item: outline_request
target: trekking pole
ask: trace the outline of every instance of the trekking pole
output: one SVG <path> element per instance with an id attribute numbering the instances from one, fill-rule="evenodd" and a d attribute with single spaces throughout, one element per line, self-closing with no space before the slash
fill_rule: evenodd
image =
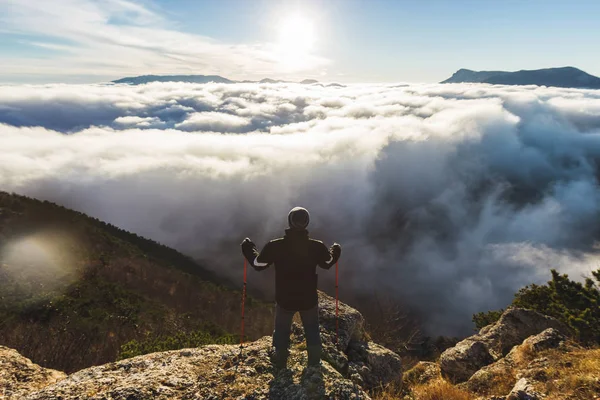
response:
<path id="1" fill-rule="evenodd" d="M 246 291 L 247 281 L 247 261 L 245 257 L 244 258 L 243 281 L 242 299 L 241 306 L 241 325 L 240 346 L 241 350 L 243 347 L 244 337 L 245 319 L 244 321 Z"/>
<path id="2" fill-rule="evenodd" d="M 339 292 L 339 265 L 337 261 L 336 264 L 335 284 L 336 294 L 336 342 L 335 340 L 336 345 L 338 344 L 339 336 L 339 307 L 338 303 L 339 295 L 338 290 Z"/>

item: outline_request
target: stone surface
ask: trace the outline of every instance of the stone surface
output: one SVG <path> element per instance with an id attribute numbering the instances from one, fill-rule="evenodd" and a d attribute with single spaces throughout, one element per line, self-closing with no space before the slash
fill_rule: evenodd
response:
<path id="1" fill-rule="evenodd" d="M 548 349 L 557 348 L 566 341 L 567 337 L 558 330 L 554 328 L 549 328 L 538 334 L 530 337 L 525 340 L 522 344 L 522 346 L 527 346 L 535 353 L 544 350 Z"/>
<path id="2" fill-rule="evenodd" d="M 476 372 L 482 368 L 504 357 L 513 347 L 522 343 L 526 338 L 539 333 L 547 329 L 552 328 L 567 335 L 571 333 L 567 327 L 555 319 L 530 310 L 511 307 L 505 311 L 497 322 L 482 329 L 479 333 L 461 341 L 454 347 L 446 350 L 440 357 L 440 367 L 443 375 L 454 383 L 465 382 Z"/>
<path id="3" fill-rule="evenodd" d="M 468 380 L 472 375 L 483 367 L 492 363 L 494 359 L 485 343 L 481 341 L 465 339 L 452 348 L 445 351 L 440 357 L 440 368 L 443 376 L 455 383 L 462 382 Z"/>
<path id="4" fill-rule="evenodd" d="M 521 378 L 515 385 L 511 392 L 506 398 L 506 400 L 539 400 L 542 398 L 541 394 L 536 391 L 532 386 L 527 379 Z"/>
<path id="5" fill-rule="evenodd" d="M 492 355 L 497 359 L 505 355 L 515 346 L 520 344 L 527 338 L 537 334 L 549 328 L 553 328 L 567 335 L 572 333 L 569 328 L 554 318 L 541 314 L 536 311 L 512 307 L 506 310 L 497 322 L 482 329 L 479 334 L 488 346 Z"/>
<path id="6" fill-rule="evenodd" d="M 41 367 L 21 355 L 15 350 L 0 345 L 0 399 L 5 398 L 22 398 L 34 391 L 65 378 L 65 374 L 61 372 Z"/>
<path id="7" fill-rule="evenodd" d="M 361 313 L 353 308 L 341 302 L 338 303 L 339 310 L 338 314 L 339 318 L 337 331 L 339 332 L 337 345 L 335 347 L 344 352 L 347 350 L 351 341 L 359 341 L 364 340 L 365 335 L 364 328 L 364 319 Z M 334 345 L 336 340 L 336 308 L 335 299 L 319 291 L 319 319 L 321 330 L 321 338 L 324 343 Z"/>
<path id="8" fill-rule="evenodd" d="M 322 336 L 324 347 L 323 362 L 320 368 L 307 368 L 307 355 L 301 326 L 294 324 L 288 369 L 278 372 L 274 371 L 272 364 L 272 337 L 267 337 L 244 345 L 243 352 L 238 345 L 216 345 L 150 354 L 81 370 L 66 377 L 62 373 L 43 369 L 9 349 L 5 351 L 10 357 L 0 355 L 0 363 L 8 365 L 11 359 L 17 357 L 32 370 L 20 386 L 10 383 L 19 379 L 7 377 L 3 367 L 0 389 L 12 395 L 7 398 L 26 398 L 30 400 L 72 400 L 84 398 L 94 400 L 197 399 L 369 399 L 368 389 L 392 382 L 399 382 L 402 378 L 402 365 L 400 357 L 386 348 L 366 340 L 363 317 L 358 311 L 340 302 L 339 341 L 335 341 L 335 300 L 320 293 Z M 6 370 L 22 371 L 21 367 Z"/>
<path id="9" fill-rule="evenodd" d="M 274 375 L 270 359 L 271 337 L 265 337 L 257 341 L 247 344 L 241 353 L 238 345 L 213 345 L 197 348 L 166 352 L 154 353 L 82 370 L 55 384 L 29 395 L 29 400 L 48 400 L 52 399 L 73 400 L 82 398 L 93 399 L 133 399 L 137 400 L 154 399 L 223 399 L 227 398 L 264 399 L 334 399 L 340 398 L 369 399 L 368 394 L 325 362 L 320 369 L 306 370 L 306 352 L 293 347 L 290 358 L 289 369 Z"/>
<path id="10" fill-rule="evenodd" d="M 513 383 L 522 377 L 526 377 L 530 379 L 544 381 L 544 376 L 545 358 L 535 358 L 540 351 L 558 347 L 567 339 L 564 335 L 554 328 L 549 328 L 538 334 L 525 339 L 522 344 L 516 346 L 503 358 L 476 371 L 469 379 L 463 387 L 475 393 L 488 394 L 489 389 L 492 385 L 496 385 L 498 381 L 509 381 L 506 377 L 511 377 Z"/>
<path id="11" fill-rule="evenodd" d="M 402 360 L 397 354 L 388 349 L 373 342 L 357 342 L 351 342 L 348 350 L 349 366 L 348 375 L 357 383 L 366 389 L 371 389 L 384 386 L 389 383 L 400 383 L 402 380 Z"/>

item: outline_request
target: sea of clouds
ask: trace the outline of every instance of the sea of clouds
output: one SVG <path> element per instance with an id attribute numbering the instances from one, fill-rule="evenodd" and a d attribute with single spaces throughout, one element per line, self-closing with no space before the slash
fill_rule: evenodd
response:
<path id="1" fill-rule="evenodd" d="M 465 84 L 441 85 L 351 85 L 344 87 L 291 84 L 212 84 L 158 83 L 139 86 L 99 85 L 0 86 L 0 189 L 54 201 L 172 246 L 203 261 L 207 267 L 228 278 L 240 280 L 239 242 L 248 235 L 260 245 L 283 233 L 289 208 L 300 204 L 311 211 L 311 234 L 329 244 L 336 241 L 342 244 L 342 293 L 378 294 L 399 298 L 424 316 L 426 325 L 435 334 L 469 334 L 471 313 L 507 306 L 514 292 L 527 283 L 547 281 L 552 267 L 579 279 L 600 265 L 595 244 L 600 235 L 600 91 Z M 267 279 L 256 272 L 249 279 L 256 281 Z M 331 279 L 327 272 L 320 279 Z"/>

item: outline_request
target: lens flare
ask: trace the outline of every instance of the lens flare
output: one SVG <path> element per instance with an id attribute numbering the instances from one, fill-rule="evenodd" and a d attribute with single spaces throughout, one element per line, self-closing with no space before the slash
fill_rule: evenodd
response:
<path id="1" fill-rule="evenodd" d="M 55 233 L 44 232 L 33 234 L 6 244 L 0 251 L 0 263 L 3 275 L 22 289 L 27 288 L 36 295 L 62 290 L 76 279 L 76 269 L 69 251 L 71 240 L 65 236 Z"/>

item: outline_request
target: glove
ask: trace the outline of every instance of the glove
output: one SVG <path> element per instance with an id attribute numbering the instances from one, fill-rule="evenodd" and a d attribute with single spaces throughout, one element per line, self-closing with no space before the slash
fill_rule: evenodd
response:
<path id="1" fill-rule="evenodd" d="M 245 238 L 241 244 L 242 252 L 246 258 L 248 258 L 252 256 L 254 252 L 254 249 L 256 249 L 256 245 L 248 238 Z"/>
<path id="2" fill-rule="evenodd" d="M 341 245 L 337 243 L 335 243 L 331 246 L 330 250 L 334 260 L 336 261 L 340 258 L 341 254 Z"/>

